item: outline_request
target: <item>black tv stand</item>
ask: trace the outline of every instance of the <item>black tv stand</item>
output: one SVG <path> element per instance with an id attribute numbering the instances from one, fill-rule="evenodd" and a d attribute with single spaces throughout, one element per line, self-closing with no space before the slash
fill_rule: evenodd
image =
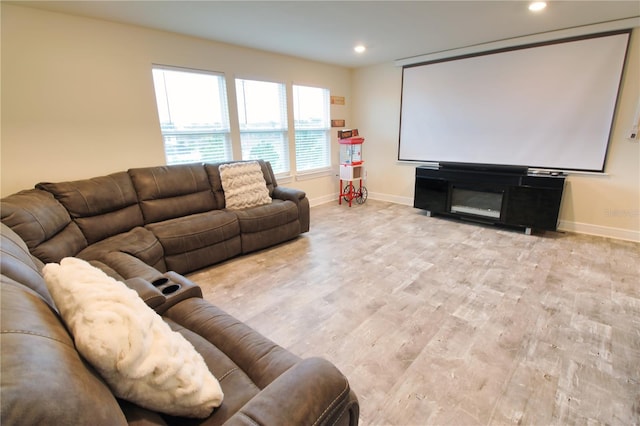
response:
<path id="1" fill-rule="evenodd" d="M 420 166 L 416 168 L 414 207 L 428 211 L 429 215 L 434 214 L 498 225 L 503 225 L 524 228 L 529 235 L 533 229 L 556 231 L 559 212 L 565 180 L 563 175 L 539 174 L 528 173 L 527 168 L 522 166 L 508 166 L 484 164 L 441 163 L 439 167 Z"/>

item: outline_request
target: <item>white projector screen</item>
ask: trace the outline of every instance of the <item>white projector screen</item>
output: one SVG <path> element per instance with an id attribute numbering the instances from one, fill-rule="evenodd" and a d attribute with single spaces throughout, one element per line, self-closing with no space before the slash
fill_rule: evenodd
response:
<path id="1" fill-rule="evenodd" d="M 402 94 L 398 159 L 402 161 L 474 163 L 527 166 L 531 168 L 562 170 L 603 171 L 630 32 L 626 31 L 594 35 L 542 44 L 530 45 L 403 67 Z"/>

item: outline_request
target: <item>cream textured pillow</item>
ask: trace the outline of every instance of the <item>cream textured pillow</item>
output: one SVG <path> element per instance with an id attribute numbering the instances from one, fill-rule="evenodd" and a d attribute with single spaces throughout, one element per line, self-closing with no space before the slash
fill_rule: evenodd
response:
<path id="1" fill-rule="evenodd" d="M 269 193 L 260 164 L 255 161 L 224 164 L 219 166 L 221 181 L 225 196 L 226 209 L 240 209 L 258 206 L 271 203 L 272 200 Z"/>
<path id="2" fill-rule="evenodd" d="M 99 372 L 111 388 L 115 395 L 149 409 L 173 415 L 191 417 L 206 417 L 222 402 L 223 394 L 219 383 L 208 369 L 202 357 L 182 335 L 171 330 L 158 314 L 148 307 L 135 291 L 79 258 L 64 258 L 59 264 L 51 263 L 44 266 L 43 273 L 48 288 L 65 322 L 73 335 L 77 349 Z"/>

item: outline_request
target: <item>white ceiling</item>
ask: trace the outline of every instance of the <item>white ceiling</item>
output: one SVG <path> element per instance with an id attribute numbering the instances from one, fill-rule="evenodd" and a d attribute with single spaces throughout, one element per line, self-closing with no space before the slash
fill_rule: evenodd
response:
<path id="1" fill-rule="evenodd" d="M 522 36 L 640 16 L 640 1 L 551 1 L 543 12 L 535 14 L 527 9 L 528 2 L 516 1 L 475 1 L 17 1 L 13 3 L 50 10 L 154 28 L 353 68 Z M 356 54 L 352 48 L 359 43 L 366 45 L 368 50 L 363 54 Z"/>

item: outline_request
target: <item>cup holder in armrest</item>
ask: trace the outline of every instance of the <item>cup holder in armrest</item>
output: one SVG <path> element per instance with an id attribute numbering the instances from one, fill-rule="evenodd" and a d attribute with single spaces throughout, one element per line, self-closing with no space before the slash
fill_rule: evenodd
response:
<path id="1" fill-rule="evenodd" d="M 164 295 L 167 296 L 172 294 L 178 291 L 181 287 L 181 285 L 172 281 L 166 277 L 161 277 L 152 281 L 152 285 L 157 289 Z"/>
<path id="2" fill-rule="evenodd" d="M 169 279 L 165 277 L 160 277 L 162 278 L 155 279 L 152 283 L 153 286 L 158 287 L 162 286 L 168 283 Z"/>
<path id="3" fill-rule="evenodd" d="M 166 302 L 166 298 L 160 289 L 153 283 L 139 277 L 134 277 L 123 281 L 130 288 L 136 291 L 140 297 L 149 307 L 154 308 L 158 307 Z"/>
<path id="4" fill-rule="evenodd" d="M 161 292 L 166 298 L 166 302 L 156 308 L 156 312 L 161 314 L 172 306 L 186 299 L 195 297 L 202 298 L 202 292 L 200 287 L 185 277 L 173 271 L 168 271 L 164 276 L 153 281 L 155 288 Z"/>
<path id="5" fill-rule="evenodd" d="M 168 285 L 167 285 L 161 289 L 161 292 L 165 295 L 169 295 L 174 293 L 180 289 L 182 287 L 178 284 L 172 283 Z"/>

